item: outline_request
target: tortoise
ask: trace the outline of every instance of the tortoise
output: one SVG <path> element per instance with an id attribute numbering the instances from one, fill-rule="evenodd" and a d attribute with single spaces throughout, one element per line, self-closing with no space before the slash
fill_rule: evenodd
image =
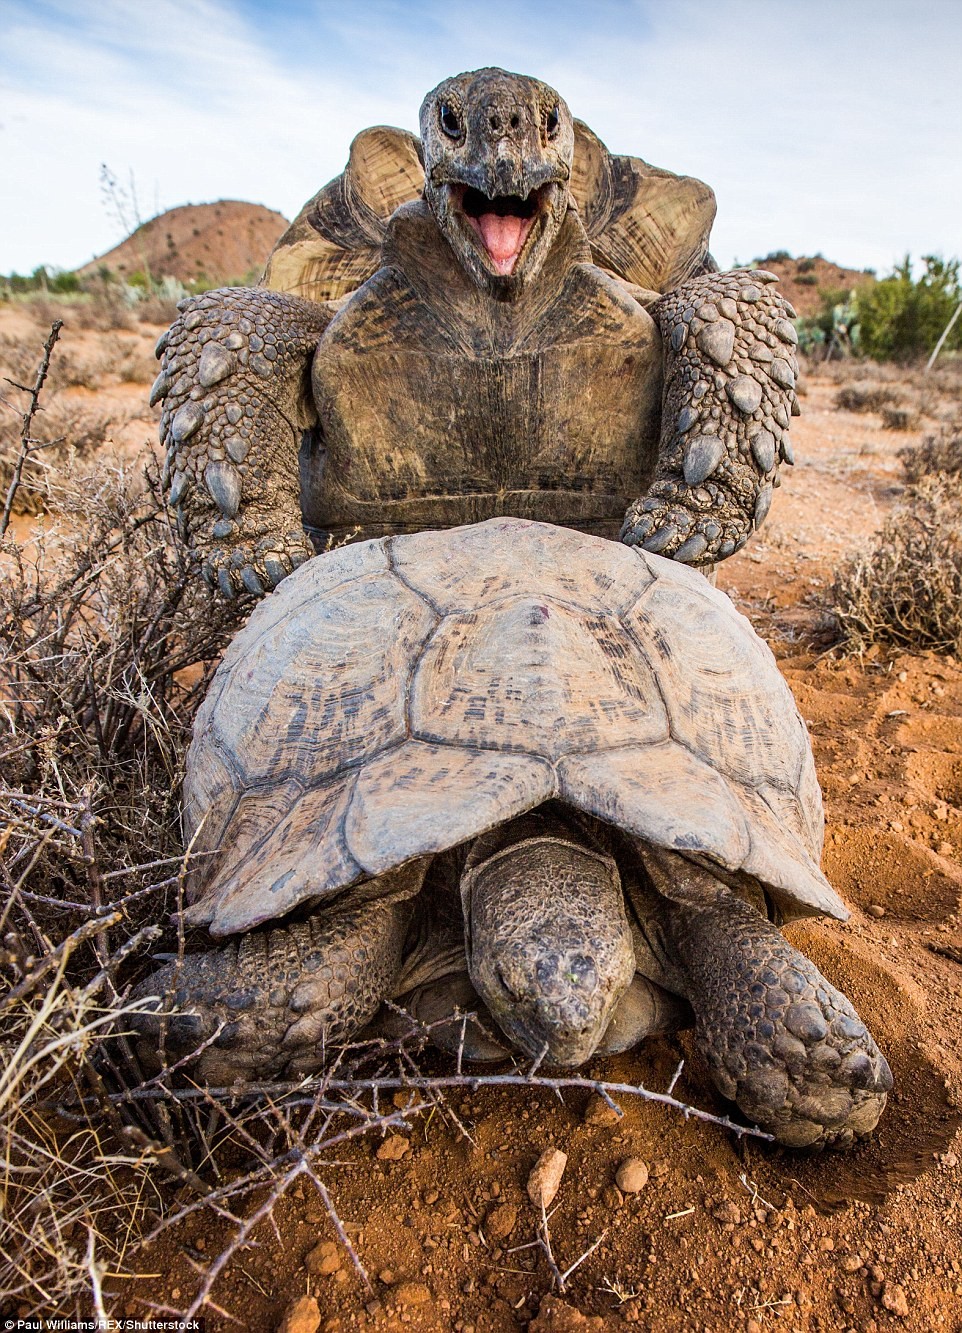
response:
<path id="1" fill-rule="evenodd" d="M 502 517 L 455 529 L 366 540 L 308 561 L 256 610 L 229 646 L 196 721 L 185 781 L 185 839 L 194 854 L 186 921 L 229 943 L 169 963 L 141 984 L 139 995 L 168 997 L 167 1050 L 185 1056 L 202 1043 L 197 1072 L 215 1084 L 319 1069 L 329 1046 L 360 1033 L 392 996 L 454 1038 L 441 1020 L 465 1008 L 478 1017 L 463 1053 L 474 1059 L 502 1058 L 511 1048 L 568 1067 L 692 1022 L 717 1088 L 786 1146 L 845 1144 L 875 1127 L 892 1081 L 887 1063 L 849 1002 L 781 935 L 778 924 L 817 913 L 843 920 L 849 914 L 819 869 L 824 817 L 806 728 L 766 644 L 701 574 L 662 557 L 559 526 Z M 156 1053 L 160 1019 L 141 1016 L 142 1049 Z"/>
<path id="2" fill-rule="evenodd" d="M 503 514 L 560 524 L 638 544 L 682 562 L 708 566 L 740 549 L 768 512 L 781 461 L 791 464 L 790 415 L 797 414 L 794 312 L 764 269 L 718 273 L 707 244 L 716 205 L 708 185 L 608 151 L 551 87 L 536 79 L 488 68 L 449 78 L 427 95 L 420 112 L 421 137 L 379 126 L 356 137 L 344 173 L 314 196 L 278 243 L 259 287 L 222 289 L 187 299 L 157 347 L 163 363 L 150 402 L 163 404 L 160 426 L 168 499 L 209 583 L 227 595 L 265 593 L 308 556 L 341 540 L 460 525 Z"/>

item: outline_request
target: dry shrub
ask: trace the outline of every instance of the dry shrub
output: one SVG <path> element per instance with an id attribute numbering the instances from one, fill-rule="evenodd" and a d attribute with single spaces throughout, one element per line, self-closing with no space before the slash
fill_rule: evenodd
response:
<path id="1" fill-rule="evenodd" d="M 832 589 L 833 607 L 846 651 L 861 653 L 874 646 L 888 644 L 915 651 L 924 650 L 962 654 L 962 475 L 928 475 L 907 490 L 901 503 L 885 523 L 868 552 L 855 558 L 839 574 Z"/>
<path id="2" fill-rule="evenodd" d="M 840 409 L 855 412 L 880 411 L 885 406 L 896 403 L 900 395 L 891 386 L 874 380 L 864 380 L 843 386 L 836 392 L 835 405 Z"/>
<path id="3" fill-rule="evenodd" d="M 28 441 L 25 447 L 23 413 L 29 405 L 29 392 L 36 373 L 35 360 L 19 341 L 8 337 L 0 341 L 0 377 L 5 391 L 0 392 L 0 509 L 19 465 L 19 480 L 14 489 L 12 512 L 33 515 L 48 510 L 55 501 L 51 488 L 76 462 L 90 459 L 118 429 L 131 419 L 129 411 L 107 411 L 97 405 L 62 396 L 61 388 L 79 385 L 92 386 L 99 371 L 60 348 L 59 355 L 52 361 L 43 400 L 29 422 Z"/>
<path id="4" fill-rule="evenodd" d="M 123 1123 L 102 1090 L 112 1061 L 106 1039 L 125 1013 L 123 968 L 150 941 L 176 901 L 181 863 L 177 794 L 191 722 L 224 643 L 238 621 L 238 610 L 215 602 L 203 587 L 170 525 L 153 465 L 126 470 L 100 464 L 95 473 L 47 476 L 44 496 L 55 508 L 25 546 L 4 534 L 0 543 L 0 717 L 0 867 L 4 904 L 0 914 L 0 1151 L 3 1157 L 0 1293 L 46 1314 L 97 1303 L 103 1263 L 115 1272 L 157 1192 L 152 1183 L 165 1147 L 162 1135 Z M 95 1092 L 95 1104 L 78 1100 Z"/>
<path id="5" fill-rule="evenodd" d="M 24 307 L 39 326 L 45 329 L 58 319 L 79 329 L 106 332 L 116 330 L 133 331 L 136 327 L 136 318 L 118 285 L 104 282 L 97 284 L 94 290 L 67 300 L 58 300 L 47 296 L 31 298 Z"/>
<path id="6" fill-rule="evenodd" d="M 916 483 L 927 477 L 939 474 L 956 475 L 962 473 L 962 415 L 952 423 L 942 424 L 937 435 L 927 437 L 922 444 L 903 448 L 898 452 L 908 483 Z"/>
<path id="7" fill-rule="evenodd" d="M 920 424 L 920 416 L 913 408 L 885 406 L 881 409 L 882 425 L 884 429 L 904 432 L 917 429 Z"/>

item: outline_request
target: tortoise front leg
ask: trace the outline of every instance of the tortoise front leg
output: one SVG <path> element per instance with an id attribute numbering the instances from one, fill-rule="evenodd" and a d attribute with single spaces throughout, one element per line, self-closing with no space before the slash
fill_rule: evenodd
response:
<path id="1" fill-rule="evenodd" d="M 739 270 L 689 279 L 650 308 L 658 323 L 667 354 L 658 466 L 648 493 L 629 506 L 621 534 L 623 541 L 686 563 L 704 566 L 725 558 L 742 547 L 768 514 L 780 461 L 794 462 L 788 435 L 789 419 L 799 411 L 794 390 L 798 369 L 794 354 L 797 336 L 789 317 L 795 312 L 771 286 L 775 276 L 761 270 Z"/>
<path id="2" fill-rule="evenodd" d="M 648 852 L 644 859 L 656 886 L 665 896 L 665 926 L 676 953 L 696 1020 L 697 1042 L 721 1093 L 736 1103 L 747 1118 L 772 1133 L 778 1142 L 792 1148 L 845 1147 L 875 1128 L 893 1084 L 890 1068 L 853 1006 L 768 920 L 725 888 L 708 872 L 670 853 Z"/>
<path id="3" fill-rule="evenodd" d="M 313 553 L 301 519 L 298 454 L 302 433 L 317 422 L 310 387 L 310 367 L 317 344 L 333 313 L 329 308 L 291 296 L 259 289 L 227 288 L 181 302 L 181 314 L 157 345 L 163 363 L 151 394 L 151 403 L 164 402 L 159 435 L 167 451 L 163 480 L 182 535 L 199 559 L 204 580 L 230 598 L 244 590 L 262 596 Z"/>
<path id="4" fill-rule="evenodd" d="M 164 1056 L 170 1065 L 190 1054 L 223 1029 L 190 1065 L 193 1076 L 214 1086 L 246 1080 L 314 1072 L 324 1064 L 327 1047 L 348 1041 L 372 1018 L 384 998 L 394 992 L 413 901 L 409 895 L 330 909 L 285 927 L 253 931 L 217 950 L 185 956 L 182 961 L 169 963 L 138 986 L 133 998 L 157 996 L 160 1013 L 136 1014 L 132 1020 L 139 1034 L 138 1053 L 146 1068 L 156 1070 Z"/>

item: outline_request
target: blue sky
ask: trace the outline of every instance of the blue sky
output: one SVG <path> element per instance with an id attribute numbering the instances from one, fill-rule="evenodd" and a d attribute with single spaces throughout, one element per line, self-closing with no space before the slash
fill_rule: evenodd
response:
<path id="1" fill-rule="evenodd" d="M 125 182 L 133 173 L 143 215 L 186 202 L 231 198 L 263 203 L 292 217 L 306 198 L 342 167 L 353 133 L 376 122 L 415 128 L 423 94 L 447 75 L 491 63 L 544 77 L 612 148 L 709 181 L 720 204 L 711 247 L 723 266 L 780 248 L 799 255 L 818 251 L 846 265 L 887 271 L 905 252 L 962 255 L 962 80 L 958 79 L 962 0 L 554 0 L 464 0 L 364 0 L 277 0 L 65 0 L 0 0 L 0 161 L 8 202 L 0 219 L 0 272 L 29 271 L 40 262 L 74 268 L 122 239 L 120 227 L 100 197 L 100 163 Z"/>

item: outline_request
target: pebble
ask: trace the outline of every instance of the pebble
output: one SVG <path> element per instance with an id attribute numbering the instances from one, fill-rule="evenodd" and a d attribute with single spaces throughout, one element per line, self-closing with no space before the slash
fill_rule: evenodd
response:
<path id="1" fill-rule="evenodd" d="M 625 1159 L 621 1162 L 616 1171 L 615 1180 L 618 1187 L 623 1193 L 637 1193 L 648 1183 L 649 1175 L 648 1165 L 640 1158 L 632 1156 Z"/>
<path id="2" fill-rule="evenodd" d="M 313 1296 L 304 1295 L 293 1300 L 287 1307 L 278 1328 L 277 1333 L 316 1333 L 320 1325 L 320 1312 L 317 1300 Z"/>
<path id="3" fill-rule="evenodd" d="M 910 1312 L 908 1302 L 905 1291 L 901 1285 L 889 1283 L 885 1283 L 882 1289 L 881 1304 L 887 1310 L 902 1319 L 907 1318 Z"/>
<path id="4" fill-rule="evenodd" d="M 527 1181 L 527 1192 L 529 1198 L 536 1208 L 543 1206 L 546 1210 L 550 1206 L 558 1192 L 567 1161 L 567 1155 L 556 1148 L 550 1148 L 541 1154 Z"/>
<path id="5" fill-rule="evenodd" d="M 617 1110 L 613 1107 L 598 1093 L 594 1093 L 588 1098 L 583 1117 L 583 1124 L 602 1127 L 616 1125 L 622 1117 Z"/>
<path id="6" fill-rule="evenodd" d="M 866 908 L 867 914 L 877 919 L 882 918 L 886 913 L 885 907 L 879 904 L 871 904 Z"/>
<path id="7" fill-rule="evenodd" d="M 334 1242 L 324 1241 L 317 1244 L 306 1256 L 305 1263 L 308 1272 L 315 1275 L 331 1275 L 342 1268 L 343 1258 L 340 1246 Z"/>
<path id="8" fill-rule="evenodd" d="M 426 1284 L 418 1282 L 404 1282 L 393 1291 L 392 1296 L 395 1303 L 402 1306 L 422 1305 L 431 1302 L 433 1298 L 431 1291 Z"/>
<path id="9" fill-rule="evenodd" d="M 392 1134 L 387 1137 L 377 1149 L 376 1156 L 381 1161 L 399 1161 L 410 1151 L 410 1141 L 405 1136 L 398 1134 Z"/>
<path id="10" fill-rule="evenodd" d="M 711 1208 L 711 1214 L 715 1219 L 723 1224 L 739 1226 L 742 1220 L 740 1209 L 729 1200 L 723 1200 Z"/>
<path id="11" fill-rule="evenodd" d="M 497 1244 L 506 1239 L 512 1234 L 517 1222 L 517 1208 L 511 1204 L 502 1204 L 492 1210 L 488 1215 L 484 1225 L 484 1230 L 488 1238 Z"/>

